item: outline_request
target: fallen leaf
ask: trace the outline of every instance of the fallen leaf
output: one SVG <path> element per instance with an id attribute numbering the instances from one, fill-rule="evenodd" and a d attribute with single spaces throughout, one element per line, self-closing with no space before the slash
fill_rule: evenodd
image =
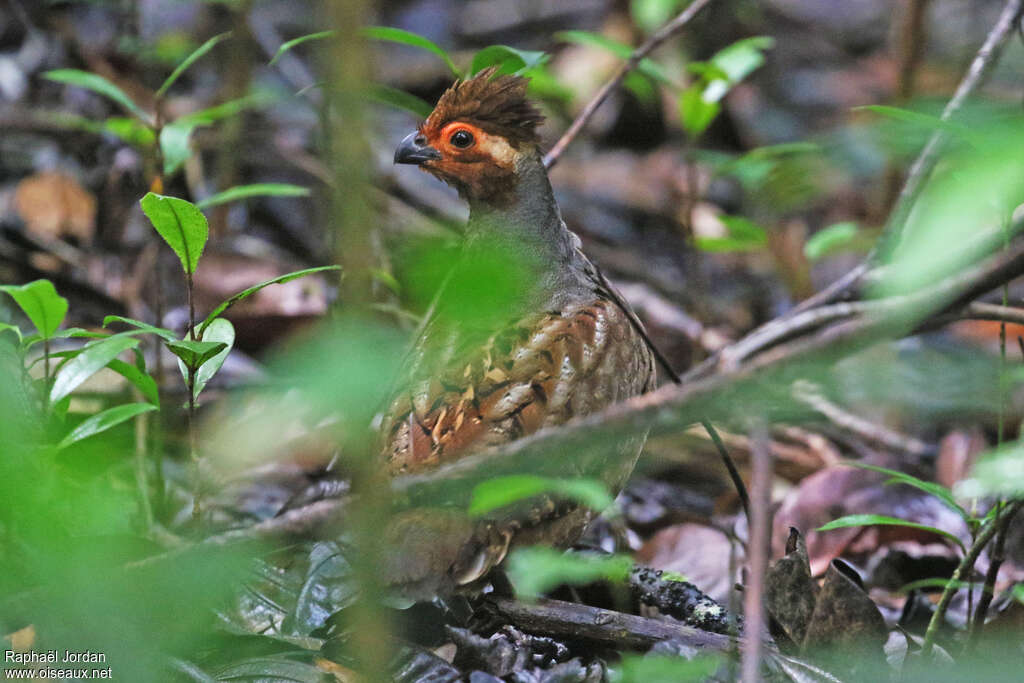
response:
<path id="1" fill-rule="evenodd" d="M 17 212 L 25 222 L 28 231 L 38 237 L 49 240 L 54 240 L 67 236 L 74 237 L 84 244 L 91 241 L 95 230 L 96 210 L 96 198 L 72 177 L 59 172 L 46 171 L 25 178 L 18 183 L 14 199 Z"/>

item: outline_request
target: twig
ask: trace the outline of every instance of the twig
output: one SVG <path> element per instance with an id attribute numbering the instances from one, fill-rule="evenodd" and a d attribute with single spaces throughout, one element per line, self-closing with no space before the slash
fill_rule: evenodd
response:
<path id="1" fill-rule="evenodd" d="M 651 52 L 683 29 L 696 14 L 708 4 L 711 0 L 695 0 L 677 16 L 663 26 L 646 41 L 631 53 L 629 57 L 583 109 L 568 129 L 544 157 L 545 167 L 551 168 L 609 95 L 634 68 Z"/>
<path id="2" fill-rule="evenodd" d="M 749 556 L 747 579 L 744 588 L 744 620 L 745 624 L 742 653 L 741 680 L 745 683 L 756 683 L 761 680 L 760 673 L 762 654 L 761 634 L 764 622 L 764 585 L 769 553 L 771 522 L 772 457 L 767 429 L 763 422 L 757 421 L 751 431 L 752 478 L 753 504 L 748 548 Z"/>
<path id="3" fill-rule="evenodd" d="M 805 380 L 799 380 L 793 384 L 793 395 L 796 400 L 807 405 L 838 427 L 861 437 L 870 442 L 920 458 L 934 452 L 934 447 L 916 438 L 900 433 L 881 424 L 875 423 L 847 411 L 824 396 L 819 387 L 812 382 Z"/>
<path id="4" fill-rule="evenodd" d="M 921 658 L 926 661 L 932 652 L 939 627 L 943 620 L 952 598 L 957 591 L 964 574 L 973 566 L 983 549 L 992 539 L 1000 528 L 1010 521 L 1022 504 L 1022 501 L 1014 501 L 1007 506 L 1003 512 L 982 529 L 954 572 L 944 590 L 937 606 L 929 622 L 921 648 Z"/>
<path id="5" fill-rule="evenodd" d="M 967 651 L 972 652 L 976 647 L 984 628 L 986 616 L 994 596 L 994 588 L 1000 569 L 1005 558 L 1005 541 L 1013 515 L 1010 515 L 998 530 L 992 552 L 981 595 L 971 623 Z"/>

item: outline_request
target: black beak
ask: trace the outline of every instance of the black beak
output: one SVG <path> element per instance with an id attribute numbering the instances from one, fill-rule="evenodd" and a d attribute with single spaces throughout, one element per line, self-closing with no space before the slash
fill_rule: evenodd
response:
<path id="1" fill-rule="evenodd" d="M 439 151 L 428 145 L 426 139 L 421 133 L 414 131 L 401 141 L 395 152 L 394 163 L 399 164 L 411 164 L 420 165 L 427 161 L 442 159 Z"/>

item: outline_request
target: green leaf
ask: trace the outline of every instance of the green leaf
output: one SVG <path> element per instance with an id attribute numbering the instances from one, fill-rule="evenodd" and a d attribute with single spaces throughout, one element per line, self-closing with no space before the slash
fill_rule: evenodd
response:
<path id="1" fill-rule="evenodd" d="M 740 40 L 716 53 L 707 63 L 728 75 L 728 79 L 717 78 L 708 82 L 704 94 L 704 100 L 717 102 L 736 84 L 740 82 L 765 62 L 763 51 L 774 47 L 774 39 L 764 36 L 759 36 Z"/>
<path id="2" fill-rule="evenodd" d="M 767 244 L 767 234 L 764 228 L 743 217 L 723 215 L 719 217 L 729 232 L 729 237 L 699 237 L 694 241 L 698 249 L 710 252 L 741 252 L 759 250 Z"/>
<path id="3" fill-rule="evenodd" d="M 68 309 L 68 303 L 67 299 L 58 295 L 52 283 L 48 280 L 40 279 L 21 286 L 6 285 L 0 286 L 0 290 L 10 295 L 36 328 L 43 338 L 52 338 L 64 319 Z"/>
<path id="4" fill-rule="evenodd" d="M 196 204 L 199 209 L 206 209 L 210 207 L 230 202 L 257 196 L 269 196 L 290 197 L 309 196 L 311 191 L 307 188 L 287 183 L 257 183 L 232 187 L 222 192 L 215 194 Z"/>
<path id="5" fill-rule="evenodd" d="M 537 597 L 562 584 L 575 585 L 584 585 L 601 580 L 617 582 L 626 581 L 633 563 L 629 557 L 622 555 L 598 556 L 563 553 L 550 548 L 530 547 L 515 550 L 510 556 L 508 563 L 508 574 L 519 595 L 526 597 Z"/>
<path id="6" fill-rule="evenodd" d="M 809 261 L 817 261 L 829 254 L 837 252 L 854 243 L 859 233 L 857 222 L 839 222 L 820 230 L 807 240 L 804 246 L 804 253 Z"/>
<path id="7" fill-rule="evenodd" d="M 66 363 L 57 373 L 50 395 L 50 404 L 55 403 L 68 395 L 95 373 L 105 367 L 121 353 L 126 350 L 136 347 L 139 343 L 138 339 L 122 336 L 113 336 L 94 343 L 81 350 L 74 358 Z"/>
<path id="8" fill-rule="evenodd" d="M 414 33 L 393 27 L 368 27 L 363 30 L 363 34 L 371 39 L 398 43 L 417 47 L 428 51 L 440 57 L 457 78 L 461 78 L 462 74 L 447 53 L 435 43 L 424 37 Z"/>
<path id="9" fill-rule="evenodd" d="M 882 105 L 867 105 L 853 108 L 856 111 L 865 110 L 930 131 L 943 131 L 965 140 L 970 140 L 976 137 L 966 126 L 950 121 L 944 121 L 939 117 L 901 108 Z"/>
<path id="10" fill-rule="evenodd" d="M 720 110 L 720 103 L 706 100 L 703 93 L 705 89 L 702 83 L 697 83 L 685 89 L 680 96 L 679 103 L 681 122 L 684 129 L 691 137 L 698 137 L 703 134 L 718 114 Z"/>
<path id="11" fill-rule="evenodd" d="M 145 112 L 119 87 L 100 75 L 76 69 L 60 69 L 49 71 L 43 74 L 43 78 L 87 89 L 102 95 L 112 100 L 140 119 L 148 125 L 152 125 L 152 118 Z"/>
<path id="12" fill-rule="evenodd" d="M 152 145 L 155 140 L 155 134 L 150 127 L 134 118 L 126 117 L 108 117 L 103 123 L 102 129 L 116 136 L 122 140 L 137 147 L 146 148 Z"/>
<path id="13" fill-rule="evenodd" d="M 392 87 L 380 84 L 371 84 L 367 96 L 373 100 L 409 112 L 422 119 L 427 118 L 433 109 L 429 103 L 415 95 Z"/>
<path id="14" fill-rule="evenodd" d="M 143 413 L 156 410 L 157 406 L 150 403 L 131 403 L 113 407 L 91 416 L 78 425 L 58 444 L 57 449 L 63 449 L 74 443 L 103 432 L 112 428 Z"/>
<path id="15" fill-rule="evenodd" d="M 177 334 L 171 330 L 165 328 L 157 327 L 141 321 L 116 315 L 107 315 L 102 322 L 105 329 L 111 322 L 120 322 L 138 328 L 139 332 L 155 334 L 166 341 L 175 341 L 177 338 Z"/>
<path id="16" fill-rule="evenodd" d="M 683 4 L 683 0 L 632 0 L 630 4 L 630 12 L 634 23 L 645 32 L 649 33 L 654 31 L 668 21 Z"/>
<path id="17" fill-rule="evenodd" d="M 972 516 L 961 506 L 957 503 L 950 489 L 935 482 L 928 482 L 903 472 L 873 465 L 857 462 L 846 461 L 840 464 L 851 467 L 882 473 L 891 477 L 887 484 L 900 483 L 908 485 L 936 497 L 945 505 L 965 520 Z"/>
<path id="18" fill-rule="evenodd" d="M 114 359 L 109 362 L 107 367 L 111 370 L 121 375 L 136 387 L 147 401 L 155 406 L 159 406 L 159 394 L 157 385 L 155 379 L 143 370 L 136 366 L 118 359 Z"/>
<path id="19" fill-rule="evenodd" d="M 209 230 L 207 220 L 197 207 L 185 200 L 156 194 L 149 191 L 140 202 L 143 210 L 157 231 L 177 254 L 186 273 L 190 275 L 194 273 L 208 238 Z"/>
<path id="20" fill-rule="evenodd" d="M 877 525 L 886 526 L 901 526 L 931 532 L 942 536 L 954 542 L 961 550 L 965 550 L 963 543 L 953 534 L 938 528 L 901 519 L 882 515 L 866 514 L 854 514 L 842 517 L 820 527 L 817 531 L 824 531 L 842 528 Z"/>
<path id="21" fill-rule="evenodd" d="M 182 360 L 187 368 L 198 370 L 202 365 L 227 348 L 227 344 L 222 342 L 214 342 L 184 340 L 175 342 L 167 342 L 166 345 L 168 349 Z"/>
<path id="22" fill-rule="evenodd" d="M 544 51 L 531 51 L 521 50 L 503 45 L 491 45 L 480 50 L 474 55 L 470 69 L 470 75 L 474 75 L 491 66 L 499 65 L 498 74 L 510 74 L 537 67 L 542 65 L 548 61 L 549 57 Z"/>
<path id="23" fill-rule="evenodd" d="M 11 324 L 5 323 L 0 323 L 0 333 L 7 331 L 12 331 L 17 336 L 19 345 L 23 344 L 23 339 L 21 331 L 17 326 Z"/>
<path id="24" fill-rule="evenodd" d="M 683 683 L 691 681 L 696 682 L 710 680 L 721 664 L 720 658 L 714 655 L 699 655 L 690 660 L 684 657 L 664 655 L 647 655 L 625 654 L 612 672 L 610 679 L 613 683 Z"/>
<path id="25" fill-rule="evenodd" d="M 204 43 L 183 60 L 172 72 L 156 92 L 154 96 L 158 99 L 163 97 L 169 89 L 181 75 L 186 70 L 195 62 L 209 52 L 213 47 L 230 36 L 232 32 L 225 32 L 211 38 Z"/>
<path id="26" fill-rule="evenodd" d="M 159 142 L 164 162 L 164 175 L 173 175 L 185 162 L 192 154 L 190 143 L 191 135 L 195 128 L 205 124 L 199 121 L 188 119 L 179 119 L 167 125 L 161 130 Z"/>
<path id="27" fill-rule="evenodd" d="M 633 48 L 625 44 L 602 35 L 586 31 L 575 30 L 557 32 L 554 37 L 559 41 L 595 47 L 605 50 L 624 60 L 628 59 L 633 52 Z M 669 76 L 663 67 L 649 58 L 645 58 L 637 65 L 637 71 L 654 80 L 665 85 L 676 85 L 675 81 Z"/>
<path id="28" fill-rule="evenodd" d="M 198 328 L 198 333 L 201 338 L 213 320 L 225 312 L 228 308 L 270 285 L 284 283 L 319 272 L 340 270 L 340 266 L 321 266 L 293 272 L 273 278 L 250 287 L 222 302 L 208 315 Z"/>
<path id="29" fill-rule="evenodd" d="M 980 455 L 967 478 L 957 483 L 954 490 L 958 496 L 966 499 L 990 496 L 1007 496 L 1016 497 L 1024 493 L 1024 443 L 1016 441 L 1001 446 Z"/>
<path id="30" fill-rule="evenodd" d="M 611 505 L 613 500 L 602 483 L 588 479 L 577 479 L 573 480 L 549 478 L 531 475 L 508 475 L 487 480 L 477 485 L 473 490 L 468 514 L 473 517 L 478 517 L 491 511 L 543 493 L 553 493 L 565 498 L 577 501 L 599 512 Z"/>
<path id="31" fill-rule="evenodd" d="M 221 367 L 233 347 L 235 339 L 235 331 L 230 321 L 222 318 L 216 318 L 207 325 L 201 335 L 201 341 L 207 343 L 212 342 L 224 344 L 224 348 L 206 361 L 202 362 L 196 373 L 193 389 L 193 397 L 197 398 L 204 387 Z M 179 367 L 186 382 L 188 381 L 188 372 L 185 364 L 179 356 Z"/>
<path id="32" fill-rule="evenodd" d="M 248 109 L 263 106 L 278 99 L 278 95 L 268 92 L 261 91 L 202 110 L 182 116 L 162 128 L 159 142 L 164 159 L 164 173 L 170 175 L 176 172 L 192 153 L 189 143 L 191 134 L 197 127 L 211 125 L 217 121 L 237 115 Z"/>
<path id="33" fill-rule="evenodd" d="M 335 30 L 328 30 L 317 32 L 301 36 L 291 40 L 287 41 L 281 45 L 269 63 L 271 66 L 275 64 L 283 54 L 297 46 L 309 41 L 318 40 L 334 37 L 337 33 Z"/>

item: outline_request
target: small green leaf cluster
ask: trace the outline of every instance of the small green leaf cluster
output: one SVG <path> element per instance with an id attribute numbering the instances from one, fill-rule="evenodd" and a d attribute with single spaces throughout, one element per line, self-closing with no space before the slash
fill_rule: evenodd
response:
<path id="1" fill-rule="evenodd" d="M 267 92 L 258 92 L 168 121 L 164 119 L 163 104 L 171 88 L 192 65 L 232 36 L 229 32 L 214 36 L 193 51 L 180 62 L 152 94 L 153 110 L 146 110 L 116 84 L 99 74 L 72 68 L 52 70 L 44 74 L 47 79 L 92 91 L 107 98 L 125 110 L 131 117 L 112 116 L 98 123 L 85 120 L 73 120 L 70 125 L 95 132 L 107 132 L 140 149 L 155 161 L 161 181 L 153 185 L 162 190 L 162 177 L 176 174 L 194 153 L 191 144 L 192 133 L 197 129 L 240 114 L 249 109 L 263 107 L 277 100 L 277 96 Z M 308 189 L 284 183 L 260 183 L 231 188 L 207 198 L 201 205 L 205 207 L 255 196 L 304 196 L 309 194 Z"/>

